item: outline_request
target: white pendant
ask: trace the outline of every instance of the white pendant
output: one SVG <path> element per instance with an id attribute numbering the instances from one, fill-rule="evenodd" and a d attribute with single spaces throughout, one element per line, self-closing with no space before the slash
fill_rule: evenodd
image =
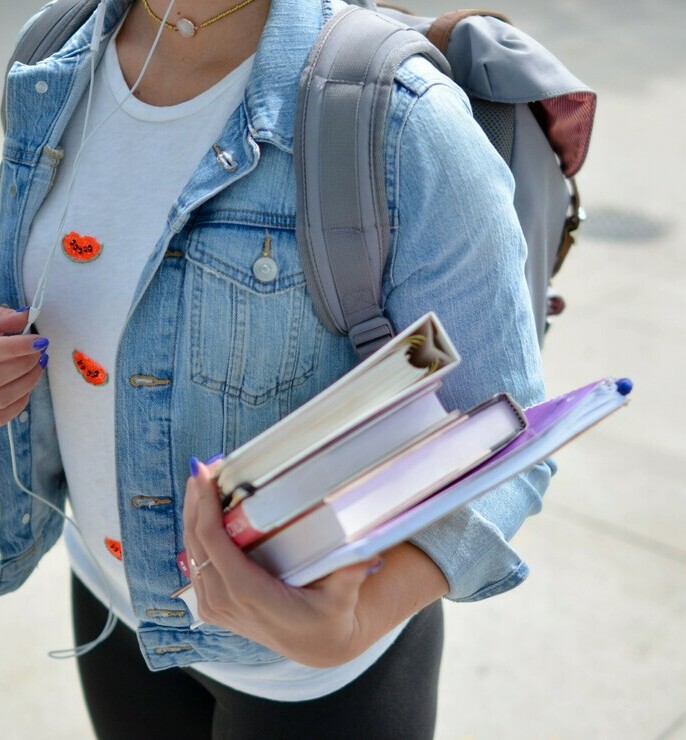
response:
<path id="1" fill-rule="evenodd" d="M 197 29 L 194 23 L 188 19 L 182 18 L 176 22 L 175 27 L 177 31 L 182 37 L 187 38 L 192 38 L 195 34 Z"/>

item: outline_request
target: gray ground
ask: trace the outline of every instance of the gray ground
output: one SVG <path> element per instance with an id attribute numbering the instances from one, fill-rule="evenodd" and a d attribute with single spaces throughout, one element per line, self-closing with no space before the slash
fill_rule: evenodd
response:
<path id="1" fill-rule="evenodd" d="M 682 124 L 686 114 L 686 4 L 681 0 L 656 0 L 650 4 L 615 0 L 498 0 L 492 4 L 550 48 L 600 94 L 600 104 L 591 152 L 580 182 L 590 220 L 556 285 L 568 300 L 568 310 L 549 334 L 544 354 L 550 393 L 557 393 L 605 374 L 632 375 L 636 385 L 632 405 L 558 455 L 560 472 L 548 494 L 545 509 L 519 532 L 515 543 L 532 568 L 530 580 L 515 592 L 475 605 L 447 605 L 448 637 L 441 685 L 438 739 L 514 740 L 523 739 L 675 740 L 686 737 L 686 586 L 686 502 L 680 481 L 684 460 L 684 405 L 680 391 L 684 361 L 686 196 L 682 184 L 686 155 Z M 21 591 L 0 601 L 0 734 L 9 740 L 92 738 L 81 702 L 73 663 L 48 660 L 47 650 L 70 646 L 66 558 L 58 546 Z M 1 0 L 0 59 L 3 68 L 15 31 L 41 0 Z M 455 8 L 455 1 L 404 1 L 424 15 Z"/>

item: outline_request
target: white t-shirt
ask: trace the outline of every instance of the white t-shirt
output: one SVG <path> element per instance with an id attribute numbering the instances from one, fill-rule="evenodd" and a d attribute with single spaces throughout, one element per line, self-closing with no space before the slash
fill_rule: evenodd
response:
<path id="1" fill-rule="evenodd" d="M 122 73 L 113 39 L 96 71 L 86 145 L 79 161 L 71 198 L 69 191 L 84 128 L 86 95 L 72 118 L 63 140 L 65 155 L 58 178 L 33 223 L 23 266 L 26 296 L 32 299 L 54 243 L 59 242 L 50 273 L 44 303 L 36 326 L 50 341 L 49 373 L 58 437 L 74 515 L 88 548 L 69 525 L 64 532 L 72 568 L 97 597 L 108 605 L 94 557 L 108 582 L 115 614 L 133 629 L 136 625 L 121 559 L 114 451 L 114 414 L 115 362 L 118 344 L 140 275 L 157 242 L 172 204 L 240 102 L 252 68 L 251 58 L 214 86 L 190 101 L 167 107 L 150 106 L 131 96 Z M 277 700 L 294 701 L 315 698 L 340 688 L 369 667 L 397 637 L 399 627 L 359 658 L 343 666 L 325 670 L 309 668 L 288 660 L 269 665 L 247 666 L 228 663 L 203 663 L 192 666 L 210 677 L 244 692 Z"/>

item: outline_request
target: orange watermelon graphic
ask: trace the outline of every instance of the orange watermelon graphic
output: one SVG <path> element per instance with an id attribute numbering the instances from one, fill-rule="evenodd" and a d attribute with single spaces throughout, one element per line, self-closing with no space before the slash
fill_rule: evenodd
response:
<path id="1" fill-rule="evenodd" d="M 75 350 L 72 355 L 75 366 L 86 382 L 95 386 L 101 386 L 106 384 L 109 379 L 109 375 L 102 366 L 90 358 L 82 352 Z"/>
<path id="2" fill-rule="evenodd" d="M 102 246 L 96 238 L 88 235 L 82 236 L 78 232 L 72 231 L 64 236 L 62 243 L 65 254 L 73 261 L 81 263 L 92 262 L 100 256 L 102 250 Z"/>
<path id="3" fill-rule="evenodd" d="M 105 537 L 105 544 L 108 550 L 117 560 L 121 561 L 123 560 L 122 547 L 122 543 L 108 537 Z"/>

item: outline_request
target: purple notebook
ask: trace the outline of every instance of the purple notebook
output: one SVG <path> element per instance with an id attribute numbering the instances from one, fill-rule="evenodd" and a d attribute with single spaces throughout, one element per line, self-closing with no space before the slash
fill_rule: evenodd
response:
<path id="1" fill-rule="evenodd" d="M 422 502 L 375 529 L 362 538 L 337 548 L 309 565 L 281 577 L 290 585 L 305 585 L 339 568 L 371 557 L 407 539 L 417 532 L 456 509 L 535 465 L 628 402 L 628 395 L 632 387 L 630 380 L 602 379 L 524 410 L 528 425 L 520 435 L 486 462 Z"/>

